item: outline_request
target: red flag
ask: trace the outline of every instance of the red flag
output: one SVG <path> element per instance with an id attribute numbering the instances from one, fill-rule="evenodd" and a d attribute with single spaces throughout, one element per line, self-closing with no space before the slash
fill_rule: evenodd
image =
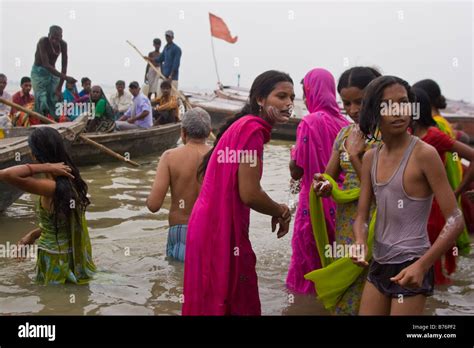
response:
<path id="1" fill-rule="evenodd" d="M 230 43 L 234 43 L 237 41 L 238 37 L 232 37 L 230 32 L 227 26 L 223 20 L 221 18 L 209 13 L 210 24 L 211 28 L 211 35 L 214 37 L 221 39 Z"/>

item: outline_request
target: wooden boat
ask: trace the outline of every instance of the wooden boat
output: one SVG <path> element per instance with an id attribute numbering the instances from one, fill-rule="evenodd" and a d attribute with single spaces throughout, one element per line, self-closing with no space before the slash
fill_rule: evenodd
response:
<path id="1" fill-rule="evenodd" d="M 245 101 L 236 99 L 224 98 L 220 96 L 215 92 L 212 94 L 201 93 L 192 91 L 186 91 L 185 94 L 187 98 L 193 107 L 199 106 L 206 110 L 210 114 L 212 127 L 214 132 L 217 132 L 220 127 L 224 124 L 227 118 L 231 117 L 241 110 L 245 103 Z M 296 136 L 296 129 L 301 119 L 297 117 L 292 117 L 287 123 L 275 126 L 272 131 L 272 139 L 289 140 L 295 140 Z"/>
<path id="2" fill-rule="evenodd" d="M 174 123 L 160 126 L 156 126 L 149 129 L 120 131 L 108 133 L 87 133 L 87 137 L 103 145 L 127 158 L 134 160 L 141 156 L 151 154 L 161 155 L 165 150 L 175 147 L 180 136 L 181 123 Z M 79 166 L 99 164 L 103 162 L 116 161 L 116 159 L 89 145 L 78 139 L 72 144 L 72 160 Z"/>
<path id="3" fill-rule="evenodd" d="M 82 119 L 75 122 L 71 122 L 49 125 L 39 125 L 26 128 L 20 128 L 0 129 L 0 169 L 4 169 L 16 165 L 29 163 L 33 162 L 28 143 L 28 137 L 36 127 L 53 127 L 59 131 L 65 141 L 66 147 L 70 148 L 72 143 L 80 132 L 84 129 L 86 120 Z M 0 212 L 5 210 L 21 196 L 24 192 L 17 188 L 0 181 Z"/>

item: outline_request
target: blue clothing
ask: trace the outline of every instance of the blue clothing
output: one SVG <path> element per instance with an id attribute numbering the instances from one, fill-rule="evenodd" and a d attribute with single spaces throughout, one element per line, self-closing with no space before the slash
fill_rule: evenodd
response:
<path id="1" fill-rule="evenodd" d="M 185 247 L 187 228 L 189 226 L 180 224 L 178 225 L 170 226 L 168 235 L 168 239 L 166 253 L 168 257 L 172 257 L 177 260 L 184 262 L 185 256 Z"/>
<path id="2" fill-rule="evenodd" d="M 88 94 L 85 90 L 81 90 L 83 91 L 79 92 L 79 97 L 82 97 L 88 95 Z"/>
<path id="3" fill-rule="evenodd" d="M 172 75 L 172 80 L 179 80 L 179 68 L 182 51 L 176 44 L 172 43 L 171 44 L 167 44 L 164 48 L 163 52 L 156 58 L 155 57 L 155 62 L 161 66 L 161 71 L 166 78 Z"/>
<path id="4" fill-rule="evenodd" d="M 152 107 L 150 101 L 144 94 L 140 92 L 137 96 L 133 98 L 133 103 L 123 116 L 127 118 L 132 117 L 138 116 L 146 110 L 148 111 L 148 115 L 144 119 L 135 121 L 134 124 L 142 128 L 146 128 L 147 129 L 153 126 Z"/>

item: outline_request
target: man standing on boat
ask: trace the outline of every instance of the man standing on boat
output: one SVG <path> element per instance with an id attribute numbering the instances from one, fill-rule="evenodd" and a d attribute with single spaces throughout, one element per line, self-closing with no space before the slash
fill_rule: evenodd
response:
<path id="1" fill-rule="evenodd" d="M 179 69 L 182 51 L 173 41 L 174 39 L 174 35 L 173 31 L 169 30 L 165 32 L 165 36 L 167 43 L 163 51 L 154 61 L 155 65 L 161 65 L 161 70 L 164 77 L 172 83 L 173 87 L 177 90 L 178 87 Z"/>
<path id="2" fill-rule="evenodd" d="M 35 96 L 35 111 L 44 115 L 52 115 L 57 121 L 61 115 L 55 115 L 56 108 L 55 104 L 62 100 L 62 86 L 65 81 L 72 83 L 78 82 L 74 78 L 66 75 L 68 62 L 67 49 L 67 44 L 62 38 L 62 29 L 58 26 L 54 25 L 50 27 L 48 37 L 42 37 L 38 42 L 31 74 L 32 83 Z M 55 64 L 60 54 L 62 58 L 61 63 L 61 72 L 55 69 Z"/>
<path id="3" fill-rule="evenodd" d="M 145 83 L 148 84 L 148 98 L 151 99 L 152 94 L 155 94 L 155 98 L 160 98 L 160 85 L 162 80 L 155 70 L 151 68 L 149 64 L 147 64 L 145 78 Z M 152 63 L 159 71 L 162 67 L 154 61 L 160 56 L 161 41 L 158 37 L 153 40 L 153 45 L 155 50 L 150 52 L 148 55 Z"/>
<path id="4" fill-rule="evenodd" d="M 142 129 L 147 129 L 153 126 L 152 109 L 150 101 L 141 91 L 138 82 L 134 81 L 129 84 L 129 90 L 133 97 L 133 103 L 126 113 L 116 122 L 116 129 L 119 130 Z"/>

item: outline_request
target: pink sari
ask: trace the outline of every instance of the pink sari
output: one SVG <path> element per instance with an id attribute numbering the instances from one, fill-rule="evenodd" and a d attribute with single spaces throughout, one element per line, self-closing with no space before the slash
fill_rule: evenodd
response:
<path id="1" fill-rule="evenodd" d="M 313 234 L 309 212 L 309 192 L 314 174 L 324 172 L 331 155 L 334 141 L 339 131 L 350 123 L 340 113 L 335 94 L 335 82 L 331 73 L 323 69 L 313 69 L 305 77 L 303 82 L 308 109 L 310 114 L 304 117 L 298 126 L 296 144 L 292 157 L 296 164 L 304 170 L 304 174 L 301 180 L 301 188 L 295 221 L 292 242 L 293 251 L 286 283 L 289 290 L 299 293 L 310 294 L 315 292 L 314 284 L 304 279 L 305 274 L 321 267 L 316 245 Z M 323 203 L 330 243 L 334 241 L 335 216 L 336 204 L 328 198 L 323 199 Z"/>
<path id="2" fill-rule="evenodd" d="M 248 115 L 239 119 L 225 132 L 212 153 L 204 179 L 200 194 L 193 208 L 189 222 L 187 234 L 184 279 L 184 300 L 182 315 L 260 315 L 261 311 L 256 270 L 256 257 L 252 249 L 249 237 L 250 208 L 242 202 L 239 195 L 238 178 L 239 164 L 229 156 L 225 159 L 223 154 L 230 154 L 235 150 L 250 150 L 252 155 L 256 155 L 261 164 L 264 144 L 270 140 L 272 126 L 261 118 L 252 115 Z"/>

